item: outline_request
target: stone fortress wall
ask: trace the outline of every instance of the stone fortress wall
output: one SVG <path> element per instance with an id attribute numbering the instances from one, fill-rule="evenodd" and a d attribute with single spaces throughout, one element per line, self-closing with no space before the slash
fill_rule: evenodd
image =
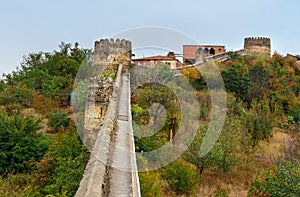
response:
<path id="1" fill-rule="evenodd" d="M 94 51 L 93 74 L 94 78 L 90 79 L 88 90 L 86 106 L 85 111 L 85 119 L 83 137 L 83 141 L 90 151 L 92 149 L 97 137 L 97 133 L 98 133 L 112 96 L 112 94 L 114 87 L 114 81 L 110 78 L 103 79 L 97 75 L 107 71 L 112 72 L 118 70 L 118 64 L 117 60 L 121 57 L 131 58 L 131 42 L 127 40 L 123 40 L 117 39 L 118 40 L 108 39 L 101 39 L 100 41 L 96 41 Z"/>
<path id="2" fill-rule="evenodd" d="M 131 42 L 126 40 L 103 39 L 95 42 L 93 69 L 93 76 L 90 80 L 86 102 L 84 124 L 83 140 L 85 144 L 92 153 L 85 169 L 84 174 L 76 194 L 75 197 L 92 196 L 108 196 L 110 187 L 111 165 L 111 157 L 114 139 L 116 134 L 118 113 L 121 82 L 121 77 L 123 68 L 122 63 L 126 64 L 126 62 L 122 62 L 118 59 L 125 56 L 125 60 L 131 59 Z M 103 79 L 98 75 L 106 71 L 116 71 L 116 79 L 114 80 L 109 78 Z"/>

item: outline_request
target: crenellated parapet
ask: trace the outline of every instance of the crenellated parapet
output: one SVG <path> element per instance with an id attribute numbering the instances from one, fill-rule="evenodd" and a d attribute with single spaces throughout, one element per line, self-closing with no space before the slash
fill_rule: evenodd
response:
<path id="1" fill-rule="evenodd" d="M 252 53 L 252 54 L 261 55 L 265 55 L 270 56 L 271 54 L 271 42 L 270 38 L 262 37 L 249 37 L 244 39 L 244 49 Z"/>
<path id="2" fill-rule="evenodd" d="M 96 41 L 94 47 L 94 71 L 97 72 L 101 72 L 101 68 L 102 68 L 108 65 L 118 58 L 119 56 L 123 56 L 129 59 L 131 59 L 132 49 L 132 45 L 130 41 L 123 39 L 122 40 L 118 39 L 114 40 L 115 39 L 101 39 L 100 41 Z"/>

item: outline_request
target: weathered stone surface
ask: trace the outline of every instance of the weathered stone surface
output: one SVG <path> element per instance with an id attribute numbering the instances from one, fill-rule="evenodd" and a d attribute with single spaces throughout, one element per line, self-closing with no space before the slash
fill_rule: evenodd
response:
<path id="1" fill-rule="evenodd" d="M 244 49 L 252 53 L 252 54 L 261 55 L 265 55 L 270 56 L 271 54 L 271 42 L 270 38 L 266 38 L 260 37 L 256 38 L 250 37 L 252 38 L 245 38 L 244 41 Z"/>
<path id="2" fill-rule="evenodd" d="M 110 156 L 111 143 L 116 127 L 116 122 L 118 110 L 118 103 L 121 76 L 122 66 L 120 66 L 117 76 L 115 85 L 113 87 L 113 92 L 112 97 L 109 103 L 103 120 L 103 124 L 101 128 L 95 133 L 90 133 L 90 135 L 96 135 L 95 144 L 93 145 L 91 157 L 85 170 L 83 178 L 80 183 L 79 188 L 75 196 L 81 197 L 86 196 L 86 197 L 93 196 L 105 196 L 104 190 L 107 184 L 106 177 L 111 172 L 107 172 L 108 168 L 110 165 L 109 160 Z M 99 82 L 98 80 L 94 79 L 93 82 Z M 93 113 L 88 114 L 93 118 Z M 90 129 L 90 125 L 84 128 Z M 92 120 L 85 120 L 91 122 L 91 121 Z M 89 129 L 88 132 L 92 132 Z M 92 110 L 95 112 L 96 110 Z M 94 136 L 91 137 L 94 138 Z"/>
<path id="3" fill-rule="evenodd" d="M 131 141 L 133 133 L 131 129 L 129 118 L 129 108 L 130 102 L 129 98 L 130 92 L 130 85 L 128 77 L 124 75 L 122 78 L 122 84 L 119 101 L 120 106 L 119 107 L 118 118 L 117 122 L 118 128 L 116 132 L 115 143 L 114 143 L 112 159 L 111 185 L 110 196 L 114 197 L 123 196 L 127 196 L 130 194 L 133 196 L 137 196 L 136 190 L 134 190 L 135 186 L 134 174 L 137 170 L 134 167 L 134 161 L 135 153 L 133 153 L 132 141 Z"/>
<path id="4" fill-rule="evenodd" d="M 131 42 L 124 40 L 111 40 L 105 39 L 95 43 L 94 64 L 94 76 L 99 76 L 96 72 L 113 71 L 117 71 L 117 76 L 115 81 L 109 78 L 103 79 L 96 77 L 91 79 L 88 90 L 88 95 L 86 105 L 84 129 L 83 138 L 86 145 L 92 150 L 90 159 L 86 167 L 83 178 L 76 194 L 77 197 L 102 196 L 109 196 L 113 195 L 120 196 L 139 196 L 138 174 L 137 174 L 132 127 L 131 122 L 127 120 L 124 126 L 120 125 L 118 118 L 120 111 L 123 117 L 125 113 L 130 114 L 129 106 L 130 102 L 130 93 L 124 98 L 120 99 L 120 90 L 122 86 L 122 63 L 128 64 L 131 57 Z M 126 172 L 120 174 L 111 172 L 118 172 L 112 167 L 120 160 L 126 162 L 122 165 L 126 166 Z M 126 155 L 118 149 L 120 142 L 126 144 L 125 149 Z M 122 130 L 118 127 L 127 128 L 127 135 L 122 135 Z M 123 190 L 122 194 L 118 192 L 118 188 L 122 185 Z M 127 81 L 126 91 L 129 91 L 129 81 Z M 119 109 L 119 105 L 123 105 L 121 111 Z M 117 146 L 115 140 L 119 142 Z M 125 102 L 126 104 L 119 102 Z"/>
<path id="5" fill-rule="evenodd" d="M 100 41 L 96 41 L 95 43 L 94 50 L 95 48 L 94 57 L 94 71 L 98 71 L 97 72 L 101 71 L 101 68 L 103 68 L 103 65 L 108 65 L 110 64 L 120 56 L 124 56 L 128 58 L 129 60 L 131 59 L 132 51 L 132 45 L 130 41 L 122 39 L 122 40 L 117 39 L 115 42 L 113 39 L 107 40 L 109 39 L 101 39 Z"/>
<path id="6" fill-rule="evenodd" d="M 87 145 L 89 150 L 92 148 L 95 142 L 98 131 L 99 133 L 100 125 L 102 124 L 104 116 L 106 112 L 107 108 L 112 96 L 113 86 L 114 81 L 110 78 L 103 79 L 95 77 L 95 78 L 90 79 L 90 84 L 89 84 L 87 100 L 86 104 L 85 117 L 85 123 L 84 127 L 83 140 L 86 145 Z"/>

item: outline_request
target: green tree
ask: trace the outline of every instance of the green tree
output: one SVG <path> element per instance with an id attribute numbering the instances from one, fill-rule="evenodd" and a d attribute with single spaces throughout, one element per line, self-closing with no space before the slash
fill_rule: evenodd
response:
<path id="1" fill-rule="evenodd" d="M 9 106 L 10 105 L 17 104 L 21 105 L 25 107 L 29 107 L 32 103 L 33 97 L 33 93 L 32 89 L 29 89 L 27 88 L 23 85 L 16 85 L 14 86 L 8 85 L 4 91 L 0 95 L 1 96 L 0 100 L 0 104 Z"/>
<path id="2" fill-rule="evenodd" d="M 248 185 L 252 182 L 255 172 L 255 168 L 256 168 L 254 164 L 256 163 L 255 152 L 256 154 L 257 147 L 253 147 L 252 137 L 251 134 L 247 132 L 247 129 L 245 125 L 243 125 L 242 128 L 242 136 L 239 144 L 241 151 L 240 149 L 239 160 L 239 165 L 240 169 L 244 171 L 246 173 L 243 175 L 245 187 L 246 186 L 250 186 Z"/>
<path id="3" fill-rule="evenodd" d="M 166 109 L 168 113 L 169 111 L 168 117 L 172 116 L 171 109 L 174 113 L 174 107 L 175 109 L 177 105 L 175 99 L 176 98 L 174 93 L 167 87 L 159 84 L 149 84 L 144 87 L 138 90 L 136 98 L 136 103 L 144 109 L 150 108 L 153 104 L 157 103 L 162 104 L 155 107 L 153 115 L 154 126 L 155 126 L 160 114 L 161 108 L 163 105 Z"/>
<path id="4" fill-rule="evenodd" d="M 71 98 L 72 98 L 72 104 L 76 112 L 84 112 L 84 110 L 86 105 L 86 101 L 88 89 L 88 83 L 85 81 L 81 80 L 75 85 L 74 89 L 73 94 Z"/>
<path id="5" fill-rule="evenodd" d="M 77 42 L 75 42 L 74 47 L 69 50 L 71 50 L 70 53 L 70 58 L 77 61 L 80 65 L 88 55 L 92 53 L 92 50 L 90 49 L 83 49 L 79 48 L 79 43 Z"/>
<path id="6" fill-rule="evenodd" d="M 252 99 L 257 98 L 255 99 L 260 100 L 262 97 L 264 93 L 265 95 L 268 91 L 268 89 L 269 77 L 267 71 L 262 65 L 258 64 L 259 65 L 256 65 L 252 68 L 249 71 L 250 84 L 248 96 L 248 103 L 250 106 Z"/>
<path id="7" fill-rule="evenodd" d="M 138 87 L 132 87 L 136 91 L 132 94 L 134 126 L 134 132 L 142 135 L 139 136 L 151 136 L 149 137 L 141 137 L 135 138 L 136 148 L 137 151 L 142 151 L 147 152 L 156 149 L 169 142 L 174 136 L 181 118 L 179 105 L 176 99 L 175 93 L 170 88 L 173 84 L 176 88 L 176 84 L 172 83 L 172 80 L 174 76 L 174 72 L 170 70 L 168 66 L 164 65 L 157 65 L 157 67 L 153 69 L 139 70 L 139 68 L 131 70 L 132 82 Z M 152 161 L 158 161 L 157 155 L 153 155 Z M 134 113 L 140 113 L 141 116 L 138 116 Z M 147 127 L 142 127 L 147 124 L 151 125 Z M 169 85 L 162 85 L 167 84 Z"/>
<path id="8" fill-rule="evenodd" d="M 290 108 L 289 112 L 289 116 L 293 117 L 293 121 L 296 122 L 300 121 L 300 109 L 298 109 L 293 107 L 291 108 Z"/>
<path id="9" fill-rule="evenodd" d="M 70 117 L 69 119 L 68 114 L 62 111 L 54 111 L 50 114 L 48 126 L 53 128 L 55 132 L 57 132 L 63 127 L 68 127 L 70 122 Z"/>
<path id="10" fill-rule="evenodd" d="M 3 80 L 0 80 L 0 94 L 4 89 L 5 91 L 6 86 Z"/>
<path id="11" fill-rule="evenodd" d="M 207 158 L 206 162 L 208 166 L 213 166 L 217 167 L 217 169 L 222 171 L 222 173 L 228 173 L 232 167 L 236 165 L 238 161 L 236 154 L 238 151 L 238 142 L 240 141 L 241 133 L 240 129 L 241 125 L 240 120 L 233 116 L 234 115 L 229 115 L 227 119 L 223 128 L 222 132 L 219 137 L 218 140 L 208 155 Z"/>
<path id="12" fill-rule="evenodd" d="M 262 181 L 255 181 L 252 185 L 248 193 L 248 196 L 260 196 L 265 195 L 283 197 L 293 197 L 300 196 L 300 168 L 298 163 L 281 163 L 277 168 L 274 173 L 270 173 L 269 175 L 266 175 Z"/>
<path id="13" fill-rule="evenodd" d="M 272 130 L 274 123 L 271 116 L 270 112 L 269 101 L 267 100 L 263 100 L 259 102 L 256 101 L 252 102 L 252 107 L 248 114 L 247 115 L 247 123 L 248 132 L 251 134 L 252 138 L 253 146 L 255 146 L 258 144 L 259 140 L 265 139 L 271 136 L 272 136 Z"/>
<path id="14" fill-rule="evenodd" d="M 189 194 L 193 192 L 197 187 L 198 183 L 199 185 L 200 178 L 194 170 L 189 165 L 185 164 L 182 162 L 177 161 L 173 163 L 164 168 L 164 169 L 161 175 L 163 179 L 165 179 L 168 183 L 169 187 L 177 193 L 180 194 Z"/>
<path id="15" fill-rule="evenodd" d="M 64 100 L 69 100 L 69 96 L 73 88 L 74 80 L 79 68 L 82 61 L 83 61 L 90 51 L 89 49 L 78 49 L 79 44 L 77 42 L 73 48 L 68 42 L 67 44 L 62 42 L 59 47 L 60 47 L 60 51 L 55 51 L 52 53 L 45 52 L 33 53 L 26 56 L 21 64 L 21 69 L 18 69 L 10 74 L 6 75 L 4 80 L 8 86 L 15 87 L 22 87 L 24 92 L 25 89 L 30 90 L 34 90 L 47 98 L 53 99 L 58 96 L 62 106 L 70 104 Z M 89 73 L 91 69 L 91 63 L 85 64 L 83 69 L 81 69 L 81 73 L 84 70 L 84 73 Z M 16 98 L 22 98 L 20 95 Z M 10 96 L 5 98 L 10 99 Z"/>
<path id="16" fill-rule="evenodd" d="M 245 74 L 244 73 L 242 66 L 243 68 L 243 66 L 239 64 L 236 64 L 231 66 L 227 69 L 222 71 L 221 74 L 223 78 L 225 85 L 226 90 L 233 93 L 239 98 L 244 101 L 245 101 L 247 97 L 248 91 L 250 85 L 250 81 L 249 77 Z"/>
<path id="17" fill-rule="evenodd" d="M 51 60 L 45 63 L 46 69 L 47 67 L 47 73 L 52 76 L 60 76 L 65 77 L 70 75 L 71 77 L 71 79 L 75 77 L 80 65 L 77 61 L 70 58 L 66 58 L 56 57 L 54 56 Z"/>
<path id="18" fill-rule="evenodd" d="M 0 111 L 0 145 L 1 149 L 0 158 L 1 165 L 0 166 L 0 173 L 11 172 L 22 172 L 28 169 L 26 162 L 36 162 L 40 160 L 46 152 L 47 148 L 47 140 L 40 134 L 38 134 L 35 132 L 41 128 L 39 125 L 40 121 L 30 116 L 28 117 L 21 117 L 15 114 L 10 116 L 5 112 Z"/>
<path id="19" fill-rule="evenodd" d="M 23 82 L 26 86 L 28 88 L 34 88 L 36 90 L 41 90 L 45 84 L 48 84 L 52 78 L 49 74 L 44 71 L 37 69 L 35 69 L 28 73 L 26 78 L 25 78 Z"/>
<path id="20" fill-rule="evenodd" d="M 34 184 L 43 196 L 48 194 L 53 195 L 59 195 L 74 196 L 76 192 L 83 175 L 84 169 L 89 157 L 87 150 L 83 147 L 81 142 L 79 138 L 75 127 L 72 123 L 62 131 L 57 134 L 53 142 L 49 147 L 48 152 L 45 154 L 44 159 L 39 162 L 37 170 L 35 172 L 35 176 Z"/>
<path id="21" fill-rule="evenodd" d="M 197 133 L 197 134 L 194 139 L 189 146 L 182 156 L 183 159 L 196 166 L 198 173 L 199 177 L 202 177 L 203 172 L 206 167 L 208 167 L 207 156 L 201 157 L 200 157 L 199 153 L 200 155 L 201 146 L 205 132 L 205 128 L 203 127 L 201 127 Z"/>

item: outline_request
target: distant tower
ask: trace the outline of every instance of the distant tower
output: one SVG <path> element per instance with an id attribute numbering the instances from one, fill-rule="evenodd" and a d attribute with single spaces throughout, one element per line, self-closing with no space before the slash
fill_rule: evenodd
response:
<path id="1" fill-rule="evenodd" d="M 129 60 L 131 59 L 132 49 L 132 44 L 130 41 L 123 39 L 122 40 L 118 39 L 114 40 L 115 39 L 101 39 L 100 41 L 96 41 L 95 43 L 94 50 L 94 71 L 100 73 L 102 68 L 110 64 L 116 59 L 120 56 L 124 56 L 128 58 Z"/>
<path id="2" fill-rule="evenodd" d="M 244 49 L 252 53 L 252 54 L 259 55 L 264 55 L 271 56 L 271 42 L 270 38 L 258 37 L 249 37 L 244 39 Z"/>

